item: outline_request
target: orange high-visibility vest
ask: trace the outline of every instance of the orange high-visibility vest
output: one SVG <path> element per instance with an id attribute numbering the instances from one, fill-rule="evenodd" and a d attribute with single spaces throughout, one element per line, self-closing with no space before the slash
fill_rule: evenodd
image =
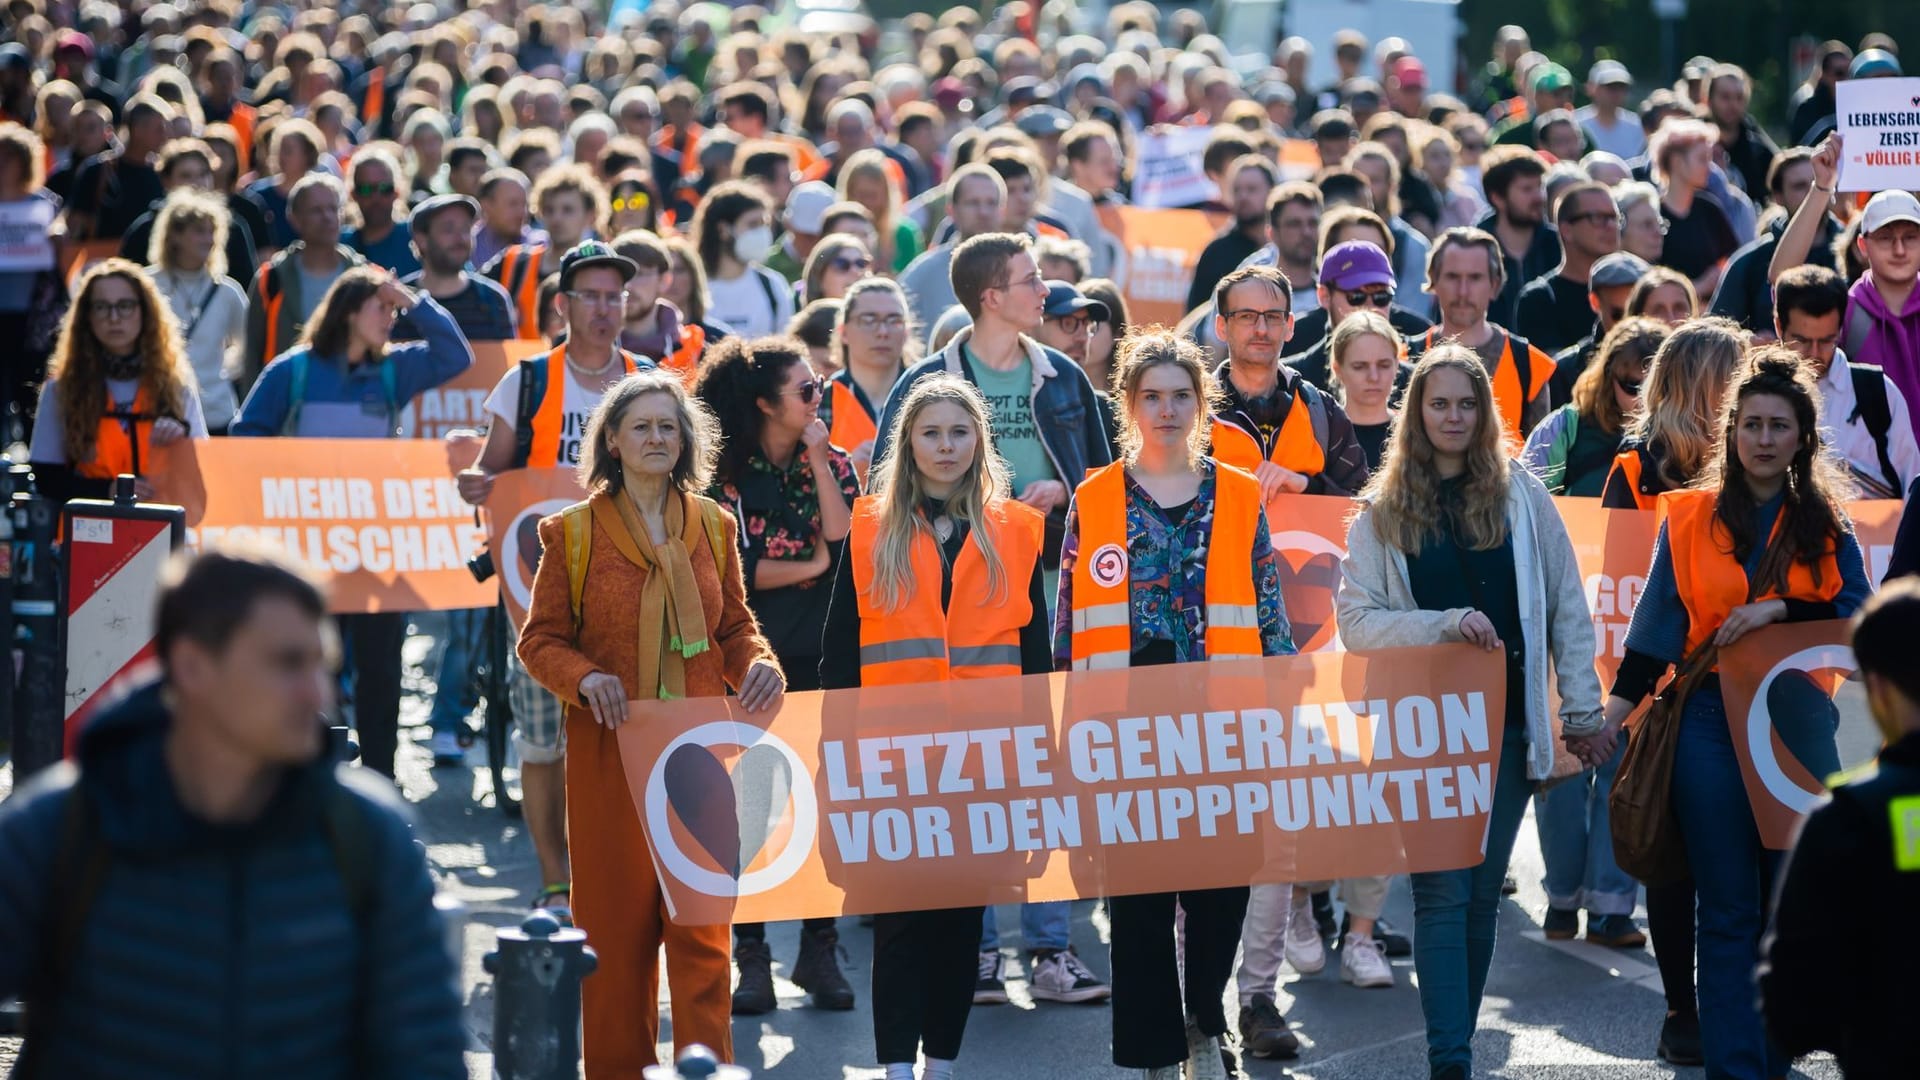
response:
<path id="1" fill-rule="evenodd" d="M 1643 481 L 1651 470 L 1654 477 L 1658 478 L 1658 472 L 1645 446 L 1637 446 L 1624 449 L 1615 456 L 1612 471 L 1619 472 L 1631 491 L 1637 508 L 1643 510 L 1653 510 L 1662 492 L 1647 492 L 1643 486 Z"/>
<path id="2" fill-rule="evenodd" d="M 849 451 L 878 437 L 877 418 L 871 414 L 852 385 L 837 376 L 829 382 L 831 421 L 828 441 L 832 445 Z M 870 463 L 857 469 L 864 484 Z"/>
<path id="3" fill-rule="evenodd" d="M 538 244 L 516 245 L 505 248 L 500 259 L 497 280 L 513 299 L 518 315 L 518 337 L 523 340 L 541 340 L 538 299 L 541 276 L 539 270 L 547 249 L 546 245 Z"/>
<path id="4" fill-rule="evenodd" d="M 1513 336 L 1495 328 L 1505 338 L 1501 360 L 1489 374 L 1493 396 L 1500 411 L 1509 441 L 1516 452 L 1524 445 L 1525 433 L 1523 426 L 1525 407 L 1536 398 L 1552 377 L 1556 366 L 1550 357 L 1529 345 L 1529 386 L 1523 389 L 1520 384 L 1519 366 Z M 1437 327 L 1426 331 L 1423 352 L 1432 349 Z"/>
<path id="5" fill-rule="evenodd" d="M 566 346 L 560 346 L 540 360 L 547 366 L 548 375 L 542 399 L 531 415 L 532 439 L 526 466 L 535 468 L 567 465 L 572 463 L 561 460 L 560 448 L 565 419 L 564 413 L 566 368 L 565 359 Z M 626 375 L 636 372 L 635 357 L 623 350 L 618 351 Z"/>
<path id="6" fill-rule="evenodd" d="M 697 368 L 706 340 L 704 329 L 696 323 L 682 324 L 679 332 L 680 346 L 670 354 L 659 359 L 659 367 L 676 373 L 690 389 L 697 374 Z"/>
<path id="7" fill-rule="evenodd" d="M 1735 607 L 1748 603 L 1749 581 L 1742 563 L 1733 555 L 1731 539 L 1714 514 L 1718 491 L 1689 489 L 1660 494 L 1658 507 L 1665 515 L 1668 545 L 1676 587 L 1689 618 L 1686 647 L 1689 654 L 1719 629 Z M 1832 601 L 1843 585 L 1832 542 L 1813 564 L 1796 557 L 1790 565 L 1784 594 L 1769 586 L 1754 593 L 1755 600 L 1786 598 L 1809 601 Z M 1781 520 L 1777 517 L 1770 542 L 1782 542 L 1780 531 Z"/>
<path id="8" fill-rule="evenodd" d="M 1079 534 L 1078 557 L 1073 569 L 1071 656 L 1074 671 L 1129 667 L 1131 655 L 1130 563 L 1127 542 L 1127 513 L 1124 463 L 1119 461 L 1091 472 L 1074 494 Z M 1263 656 L 1252 572 L 1253 547 L 1262 509 L 1258 481 L 1242 470 L 1216 462 L 1213 516 L 1205 572 L 1205 651 L 1209 661 Z"/>
<path id="9" fill-rule="evenodd" d="M 109 408 L 99 421 L 93 455 L 89 461 L 74 465 L 76 475 L 96 479 L 111 479 L 121 474 L 141 475 L 144 465 L 150 461 L 150 440 L 152 425 L 157 416 L 153 413 L 150 397 L 145 387 L 140 387 L 130 409 L 122 411 Z M 129 434 L 129 426 L 135 434 Z"/>
<path id="10" fill-rule="evenodd" d="M 1309 406 L 1297 386 L 1288 414 L 1274 438 L 1272 447 L 1263 450 L 1259 436 L 1232 422 L 1215 416 L 1212 422 L 1212 456 L 1215 460 L 1252 473 L 1263 460 L 1306 476 L 1316 475 L 1324 471 L 1326 462 L 1325 450 L 1315 436 Z"/>
<path id="11" fill-rule="evenodd" d="M 873 495 L 855 499 L 849 540 L 860 620 L 861 683 L 865 687 L 1021 675 L 1019 634 L 1034 616 L 1028 587 L 1044 541 L 1044 516 L 1027 505 L 1002 498 L 985 507 L 984 520 L 973 524 L 952 569 L 952 593 L 946 609 L 940 605 L 941 557 L 935 538 L 926 530 L 917 531 L 910 548 L 909 592 L 899 610 L 883 611 L 873 588 L 875 550 L 879 537 L 881 501 Z M 988 533 L 1005 572 L 1001 589 L 990 588 L 987 566 L 977 542 L 983 530 Z"/>
<path id="12" fill-rule="evenodd" d="M 279 288 L 278 279 L 274 272 L 273 262 L 269 261 L 261 265 L 256 276 L 256 290 L 264 302 L 264 320 L 265 330 L 263 354 L 258 359 L 263 366 L 277 356 L 278 326 L 284 302 L 284 292 Z"/>

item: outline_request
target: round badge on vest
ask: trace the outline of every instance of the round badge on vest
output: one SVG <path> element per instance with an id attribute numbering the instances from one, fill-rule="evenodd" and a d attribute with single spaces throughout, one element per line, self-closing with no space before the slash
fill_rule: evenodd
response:
<path id="1" fill-rule="evenodd" d="M 1101 587 L 1109 588 L 1119 585 L 1127 579 L 1129 571 L 1128 555 L 1124 547 L 1116 543 L 1107 543 L 1093 552 L 1089 565 L 1089 571 L 1093 581 Z"/>

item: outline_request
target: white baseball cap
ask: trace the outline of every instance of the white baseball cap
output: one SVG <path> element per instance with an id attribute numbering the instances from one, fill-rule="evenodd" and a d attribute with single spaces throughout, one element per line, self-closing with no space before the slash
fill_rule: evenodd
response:
<path id="1" fill-rule="evenodd" d="M 785 208 L 786 223 L 792 231 L 807 235 L 816 235 L 821 231 L 827 210 L 837 199 L 835 189 L 821 181 L 808 181 L 794 187 L 790 193 Z"/>
<path id="2" fill-rule="evenodd" d="M 1861 235 L 1870 234 L 1889 224 L 1903 221 L 1920 225 L 1920 201 L 1912 193 L 1902 190 L 1890 190 L 1877 193 L 1867 203 L 1863 214 Z"/>
<path id="3" fill-rule="evenodd" d="M 1627 68 L 1619 62 L 1611 59 L 1596 62 L 1590 69 L 1587 81 L 1593 85 L 1625 84 L 1631 86 L 1632 78 Z"/>

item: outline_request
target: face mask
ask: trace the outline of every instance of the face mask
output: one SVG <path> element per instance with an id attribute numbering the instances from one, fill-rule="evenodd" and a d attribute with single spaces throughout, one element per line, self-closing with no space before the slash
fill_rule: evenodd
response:
<path id="1" fill-rule="evenodd" d="M 771 227 L 763 225 L 737 234 L 733 242 L 733 253 L 738 260 L 747 263 L 755 263 L 764 258 L 773 248 L 773 239 Z"/>

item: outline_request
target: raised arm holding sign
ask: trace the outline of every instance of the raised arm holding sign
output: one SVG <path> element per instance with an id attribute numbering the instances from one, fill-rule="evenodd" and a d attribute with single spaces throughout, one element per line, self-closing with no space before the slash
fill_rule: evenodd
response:
<path id="1" fill-rule="evenodd" d="M 1876 78 L 1847 80 L 1835 85 L 1837 130 L 1847 147 L 1840 164 L 1840 190 L 1853 191 L 1920 190 L 1920 78 Z"/>

